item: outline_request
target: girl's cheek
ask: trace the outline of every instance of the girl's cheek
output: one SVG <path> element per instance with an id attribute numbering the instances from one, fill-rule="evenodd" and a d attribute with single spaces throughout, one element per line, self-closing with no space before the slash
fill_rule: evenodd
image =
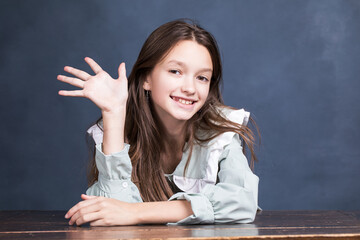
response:
<path id="1" fill-rule="evenodd" d="M 209 86 L 203 86 L 205 85 L 201 86 L 200 90 L 201 94 L 202 97 L 206 99 L 209 93 Z"/>

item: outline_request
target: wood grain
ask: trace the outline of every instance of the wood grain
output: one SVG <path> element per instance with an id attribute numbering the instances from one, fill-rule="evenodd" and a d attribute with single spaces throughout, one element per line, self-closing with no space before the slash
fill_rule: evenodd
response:
<path id="1" fill-rule="evenodd" d="M 218 225 L 194 225 L 186 226 L 164 225 L 123 226 L 109 227 L 91 227 L 88 225 L 80 227 L 69 226 L 68 221 L 64 219 L 65 211 L 0 211 L 0 239 L 26 239 L 30 238 L 35 239 L 262 239 L 266 238 L 277 239 L 360 239 L 360 211 L 344 212 L 346 211 L 263 211 L 258 214 L 254 223 L 250 224 Z"/>

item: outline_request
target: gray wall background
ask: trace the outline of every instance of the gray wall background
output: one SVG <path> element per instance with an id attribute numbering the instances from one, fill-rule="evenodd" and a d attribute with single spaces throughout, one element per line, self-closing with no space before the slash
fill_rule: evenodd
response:
<path id="1" fill-rule="evenodd" d="M 80 200 L 80 194 L 86 191 L 86 176 L 87 150 L 84 131 L 100 116 L 100 111 L 87 99 L 64 98 L 57 95 L 59 89 L 75 89 L 56 80 L 57 74 L 63 74 L 63 66 L 68 65 L 91 71 L 82 59 L 87 56 L 94 58 L 112 77 L 117 77 L 117 67 L 121 61 L 126 61 L 128 74 L 145 39 L 156 27 L 170 20 L 186 17 L 195 19 L 216 37 L 222 53 L 224 70 L 224 86 L 223 93 L 226 104 L 251 111 L 261 129 L 262 143 L 258 155 L 260 160 L 254 170 L 260 178 L 259 202 L 262 209 L 340 209 L 347 210 L 360 208 L 360 113 L 359 109 L 360 95 L 360 0 L 257 0 L 253 1 L 227 0 L 170 1 L 166 0 L 115 1 L 5 0 L 0 0 L 0 110 L 1 127 L 0 150 L 0 209 L 67 209 Z"/>

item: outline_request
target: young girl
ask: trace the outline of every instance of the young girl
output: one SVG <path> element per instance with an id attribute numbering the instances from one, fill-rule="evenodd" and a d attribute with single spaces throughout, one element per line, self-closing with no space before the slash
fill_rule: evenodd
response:
<path id="1" fill-rule="evenodd" d="M 88 130 L 96 145 L 87 193 L 80 196 L 83 200 L 70 209 L 65 216 L 71 225 L 89 223 L 93 226 L 118 225 L 130 225 L 150 223 L 203 224 L 226 223 L 248 223 L 254 220 L 257 209 L 258 177 L 252 173 L 242 148 L 245 144 L 251 151 L 251 163 L 255 160 L 254 151 L 254 134 L 246 125 L 249 120 L 249 113 L 243 110 L 236 110 L 224 105 L 219 88 L 222 77 L 222 70 L 219 52 L 216 42 L 211 34 L 193 23 L 177 20 L 162 25 L 151 34 L 144 44 L 128 80 L 126 76 L 125 63 L 119 65 L 119 79 L 113 79 L 91 58 L 85 58 L 95 75 L 67 66 L 63 69 L 76 78 L 59 75 L 57 79 L 82 89 L 81 90 L 59 91 L 59 95 L 90 98 L 102 111 L 102 119 Z"/>

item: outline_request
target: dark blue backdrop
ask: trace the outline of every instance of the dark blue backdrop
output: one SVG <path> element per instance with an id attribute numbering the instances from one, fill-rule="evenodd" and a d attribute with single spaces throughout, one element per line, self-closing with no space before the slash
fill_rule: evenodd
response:
<path id="1" fill-rule="evenodd" d="M 158 26 L 170 20 L 185 17 L 196 19 L 217 38 L 222 53 L 224 70 L 224 86 L 223 93 L 226 104 L 251 111 L 261 129 L 262 143 L 259 153 L 260 161 L 254 169 L 260 180 L 259 203 L 263 209 L 360 209 L 360 111 L 359 107 L 360 97 L 360 1 L 342 0 L 294 0 L 216 1 L 212 0 L 192 1 L 145 0 L 137 1 L 84 1 L 36 0 L 30 1 L 0 0 L 0 103 L 1 135 L 0 142 L 0 209 L 67 209 L 79 200 L 80 194 L 86 190 L 86 175 L 87 151 L 84 134 L 88 126 L 101 115 L 99 111 L 89 100 L 59 97 L 57 93 L 58 89 L 71 88 L 56 80 L 57 74 L 63 73 L 63 66 L 68 65 L 91 71 L 82 59 L 86 56 L 92 57 L 115 78 L 119 62 L 125 61 L 129 72 L 146 37 Z"/>

